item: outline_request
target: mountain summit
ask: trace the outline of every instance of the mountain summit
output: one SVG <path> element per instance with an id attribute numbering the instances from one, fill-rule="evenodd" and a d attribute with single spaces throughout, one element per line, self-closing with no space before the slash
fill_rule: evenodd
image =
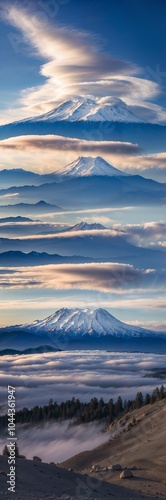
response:
<path id="1" fill-rule="evenodd" d="M 77 177 L 100 176 L 126 176 L 126 174 L 112 166 L 100 156 L 96 157 L 92 157 L 91 156 L 87 157 L 79 157 L 71 163 L 61 169 L 57 172 L 59 176 Z"/>
<path id="2" fill-rule="evenodd" d="M 106 229 L 105 226 L 104 226 L 99 223 L 87 223 L 83 221 L 79 222 L 81 223 L 76 224 L 67 230 L 70 231 L 81 231 L 98 230 L 102 230 Z"/>
<path id="3" fill-rule="evenodd" d="M 68 100 L 49 112 L 31 119 L 31 121 L 48 121 L 52 122 L 59 121 L 67 121 L 72 122 L 79 121 L 102 122 L 108 121 L 113 122 L 136 123 L 140 123 L 145 121 L 137 116 L 135 112 L 133 111 L 131 106 L 127 105 L 124 101 L 119 98 L 111 97 L 99 98 L 94 96 L 91 98 L 87 98 L 80 96 L 75 96 L 72 100 Z"/>
<path id="4" fill-rule="evenodd" d="M 128 325 L 118 320 L 107 311 L 105 309 L 99 308 L 95 310 L 88 308 L 82 309 L 76 308 L 74 309 L 62 308 L 50 316 L 43 320 L 36 320 L 30 324 L 20 325 L 22 329 L 37 335 L 45 333 L 50 334 L 61 334 L 65 337 L 67 335 L 72 339 L 76 339 L 87 335 L 95 337 L 99 337 L 109 335 L 109 336 L 129 338 L 130 337 L 142 337 L 151 336 L 152 332 L 148 330 L 130 325 Z M 154 331 L 152 335 L 156 335 Z"/>
<path id="5" fill-rule="evenodd" d="M 2 350 L 7 348 L 20 350 L 20 345 L 22 350 L 39 347 L 43 349 L 43 346 L 51 346 L 57 349 L 68 350 L 76 350 L 107 349 L 113 351 L 126 351 L 130 352 L 134 351 L 153 352 L 166 352 L 166 334 L 159 332 L 155 332 L 121 322 L 104 309 L 100 308 L 96 309 L 84 308 L 83 309 L 77 308 L 73 309 L 63 308 L 46 318 L 41 320 L 36 320 L 31 323 L 12 326 L 0 329 L 0 347 Z"/>

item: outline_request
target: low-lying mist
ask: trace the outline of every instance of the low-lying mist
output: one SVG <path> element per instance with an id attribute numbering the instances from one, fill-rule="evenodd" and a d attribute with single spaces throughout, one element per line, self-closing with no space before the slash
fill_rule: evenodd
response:
<path id="1" fill-rule="evenodd" d="M 53 462 L 58 463 L 65 460 L 78 453 L 95 448 L 107 440 L 108 434 L 102 431 L 104 426 L 102 425 L 92 423 L 83 425 L 74 426 L 70 426 L 69 420 L 64 422 L 56 423 L 49 423 L 42 426 L 30 426 L 20 425 L 17 429 L 18 446 L 20 454 L 25 455 L 27 459 L 32 459 L 34 455 L 38 456 L 45 462 Z M 6 442 L 6 437 L 1 437 L 0 442 L 1 454 Z"/>

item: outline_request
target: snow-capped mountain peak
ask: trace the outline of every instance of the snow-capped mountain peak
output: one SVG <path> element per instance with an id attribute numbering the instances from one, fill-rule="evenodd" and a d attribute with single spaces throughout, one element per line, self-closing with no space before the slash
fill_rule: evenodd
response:
<path id="1" fill-rule="evenodd" d="M 92 223 L 90 224 L 83 221 L 81 221 L 81 222 L 73 226 L 68 230 L 71 231 L 78 231 L 95 230 L 101 230 L 106 229 L 105 226 L 104 226 L 99 223 Z"/>
<path id="2" fill-rule="evenodd" d="M 62 308 L 50 316 L 43 320 L 37 320 L 30 324 L 24 325 L 20 325 L 21 328 L 35 334 L 39 335 L 45 333 L 52 335 L 62 335 L 65 340 L 66 335 L 70 338 L 80 338 L 86 335 L 97 337 L 106 336 L 106 335 L 118 337 L 143 337 L 150 336 L 151 332 L 145 329 L 126 324 L 118 320 L 107 311 L 105 309 L 99 308 L 95 310 L 88 308 L 81 309 L 77 308 L 74 309 Z"/>
<path id="3" fill-rule="evenodd" d="M 64 177 L 62 176 L 75 177 L 100 176 L 125 176 L 126 174 L 117 169 L 111 165 L 105 160 L 101 157 L 100 156 L 96 157 L 90 157 L 92 156 L 84 157 L 79 156 L 78 158 L 71 163 L 59 170 L 58 171 L 58 175 Z"/>
<path id="4" fill-rule="evenodd" d="M 94 96 L 90 97 L 78 96 L 73 96 L 73 98 L 64 102 L 54 109 L 49 112 L 31 119 L 31 121 L 47 121 L 51 122 L 60 121 L 67 121 L 71 122 L 80 121 L 104 122 L 105 121 L 112 122 L 137 123 L 144 122 L 144 120 L 137 116 L 135 112 L 132 108 L 132 106 L 130 106 L 121 99 L 115 97 L 109 96 L 102 98 Z"/>

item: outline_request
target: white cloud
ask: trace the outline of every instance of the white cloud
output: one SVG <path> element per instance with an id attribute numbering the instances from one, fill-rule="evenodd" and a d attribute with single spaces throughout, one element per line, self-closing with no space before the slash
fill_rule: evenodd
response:
<path id="1" fill-rule="evenodd" d="M 164 321 L 161 323 L 157 321 L 154 320 L 144 321 L 135 320 L 135 321 L 130 320 L 126 322 L 129 323 L 132 325 L 147 329 L 155 331 L 164 332 L 165 334 L 166 330 L 166 321 Z"/>
<path id="2" fill-rule="evenodd" d="M 17 289 L 22 288 L 43 288 L 65 290 L 71 289 L 86 290 L 97 290 L 103 292 L 111 292 L 122 293 L 123 290 L 137 291 L 143 289 L 150 289 L 155 287 L 155 291 L 164 288 L 166 271 L 164 269 L 160 270 L 148 269 L 137 269 L 133 266 L 128 264 L 112 263 L 106 263 L 74 264 L 46 265 L 29 268 L 23 267 L 13 269 L 9 268 L 0 268 L 0 274 L 1 280 L 0 285 L 0 289 L 11 288 Z"/>
<path id="3" fill-rule="evenodd" d="M 134 173 L 135 170 L 136 174 L 138 170 L 141 171 L 152 170 L 155 168 L 161 170 L 166 170 L 166 152 L 160 152 L 160 153 L 145 155 L 137 156 L 137 159 L 133 158 L 128 158 L 127 163 L 128 161 L 128 165 L 126 170 L 130 171 L 131 168 Z"/>
<path id="4" fill-rule="evenodd" d="M 32 459 L 34 455 L 39 456 L 43 461 L 48 463 L 52 461 L 56 463 L 59 463 L 71 457 L 71 454 L 74 455 L 81 452 L 93 449 L 107 440 L 108 435 L 102 432 L 104 425 L 93 423 L 70 427 L 70 421 L 59 423 L 54 423 L 50 422 L 42 426 L 30 426 L 30 428 L 26 426 L 17 426 L 17 435 L 20 453 L 25 455 L 27 459 Z M 0 447 L 3 449 L 4 445 L 4 439 L 0 439 Z"/>
<path id="5" fill-rule="evenodd" d="M 38 55 L 45 61 L 40 68 L 40 74 L 46 79 L 45 83 L 35 87 L 23 89 L 19 102 L 20 109 L 7 111 L 7 117 L 3 115 L 2 119 L 7 121 L 24 117 L 37 115 L 50 110 L 65 99 L 77 94 L 90 95 L 93 93 L 100 96 L 105 96 L 110 94 L 122 98 L 129 104 L 142 106 L 142 101 L 151 99 L 160 93 L 160 89 L 158 83 L 142 77 L 140 68 L 132 63 L 114 58 L 108 54 L 104 52 L 96 38 L 90 34 L 66 26 L 54 25 L 49 22 L 45 23 L 29 9 L 25 9 L 21 6 L 8 4 L 3 8 L 3 16 L 5 20 L 16 28 L 22 33 L 23 41 L 31 46 L 31 56 Z M 161 108 L 156 106 L 154 111 L 159 114 L 159 118 L 162 119 L 161 112 Z M 144 104 L 144 107 L 151 108 L 150 103 Z M 140 113 L 144 114 L 145 110 L 140 108 Z"/>
<path id="6" fill-rule="evenodd" d="M 47 404 L 51 397 L 58 402 L 64 400 L 72 398 L 73 396 L 78 397 L 83 401 L 88 401 L 93 397 L 102 397 L 106 402 L 112 397 L 116 399 L 119 394 L 125 398 L 135 397 L 138 390 L 142 390 L 143 392 L 152 391 L 156 384 L 156 379 L 151 377 L 145 378 L 144 375 L 148 373 L 147 370 L 151 372 L 154 368 L 163 367 L 166 359 L 166 355 L 137 353 L 112 353 L 104 351 L 73 351 L 69 352 L 46 353 L 42 355 L 6 356 L 0 359 L 0 391 L 1 403 L 6 405 L 6 385 L 11 382 L 12 376 L 12 384 L 16 386 L 17 408 L 26 406 L 31 407 L 37 404 Z"/>
<path id="7" fill-rule="evenodd" d="M 24 168 L 31 171 L 44 172 L 48 172 L 56 171 L 67 164 L 72 162 L 79 156 L 87 156 L 89 155 L 96 156 L 100 155 L 105 157 L 109 161 L 115 163 L 123 158 L 126 165 L 130 156 L 140 155 L 141 149 L 139 145 L 134 143 L 117 141 L 102 141 L 98 140 L 94 141 L 51 135 L 43 136 L 34 135 L 28 136 L 15 137 L 0 141 L 1 161 L 1 169 L 6 168 L 16 168 L 24 166 Z"/>
<path id="8" fill-rule="evenodd" d="M 115 167 L 120 169 L 126 173 L 134 175 L 145 175 L 158 180 L 162 183 L 162 175 L 164 183 L 166 172 L 166 152 L 160 152 L 153 154 L 144 154 L 139 144 L 129 142 L 96 140 L 94 141 L 83 139 L 72 138 L 53 135 L 33 135 L 29 136 L 14 137 L 0 141 L 1 161 L 1 169 L 6 168 L 22 168 L 22 165 L 27 170 L 38 172 L 48 172 L 56 171 L 75 160 L 79 156 L 101 156 L 107 161 Z"/>
<path id="9" fill-rule="evenodd" d="M 141 224 L 125 224 L 127 225 L 119 224 L 112 224 L 112 230 L 116 230 L 122 235 L 129 241 L 139 246 L 147 247 L 156 246 L 165 246 L 166 242 L 166 222 L 155 222 L 151 221 L 153 222 L 149 222 Z"/>

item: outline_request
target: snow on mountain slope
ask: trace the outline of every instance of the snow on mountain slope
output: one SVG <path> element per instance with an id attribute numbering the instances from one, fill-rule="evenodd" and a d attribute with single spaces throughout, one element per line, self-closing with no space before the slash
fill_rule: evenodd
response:
<path id="1" fill-rule="evenodd" d="M 128 175 L 124 173 L 117 169 L 111 165 L 101 157 L 100 156 L 93 158 L 95 157 L 79 157 L 71 163 L 59 170 L 58 171 L 58 175 L 64 177 L 62 176 L 75 177 L 99 176 L 124 176 Z"/>
<path id="2" fill-rule="evenodd" d="M 79 223 L 71 227 L 68 231 L 80 231 L 85 230 L 83 231 L 88 230 L 101 230 L 106 229 L 105 226 L 104 226 L 99 223 L 94 223 L 90 224 L 82 221 L 82 222 Z"/>
<path id="3" fill-rule="evenodd" d="M 81 121 L 98 121 L 102 122 L 107 121 L 130 123 L 140 123 L 145 121 L 139 118 L 132 110 L 133 109 L 122 100 L 118 98 L 113 97 L 97 98 L 99 97 L 85 98 L 80 96 L 76 96 L 71 100 L 66 101 L 60 105 L 56 108 L 49 112 L 31 119 L 32 122 L 41 121 L 48 121 L 52 122 L 65 120 L 70 122 Z"/>
<path id="4" fill-rule="evenodd" d="M 87 334 L 91 336 L 97 336 L 97 337 L 109 335 L 117 337 L 139 337 L 156 336 L 156 333 L 145 329 L 128 325 L 118 320 L 107 311 L 101 308 L 94 310 L 88 308 L 82 309 L 76 308 L 74 309 L 62 308 L 50 316 L 43 320 L 37 320 L 30 324 L 22 325 L 18 327 L 37 335 L 44 333 L 53 334 L 61 334 L 65 337 L 67 335 L 72 338 L 80 338 Z"/>

